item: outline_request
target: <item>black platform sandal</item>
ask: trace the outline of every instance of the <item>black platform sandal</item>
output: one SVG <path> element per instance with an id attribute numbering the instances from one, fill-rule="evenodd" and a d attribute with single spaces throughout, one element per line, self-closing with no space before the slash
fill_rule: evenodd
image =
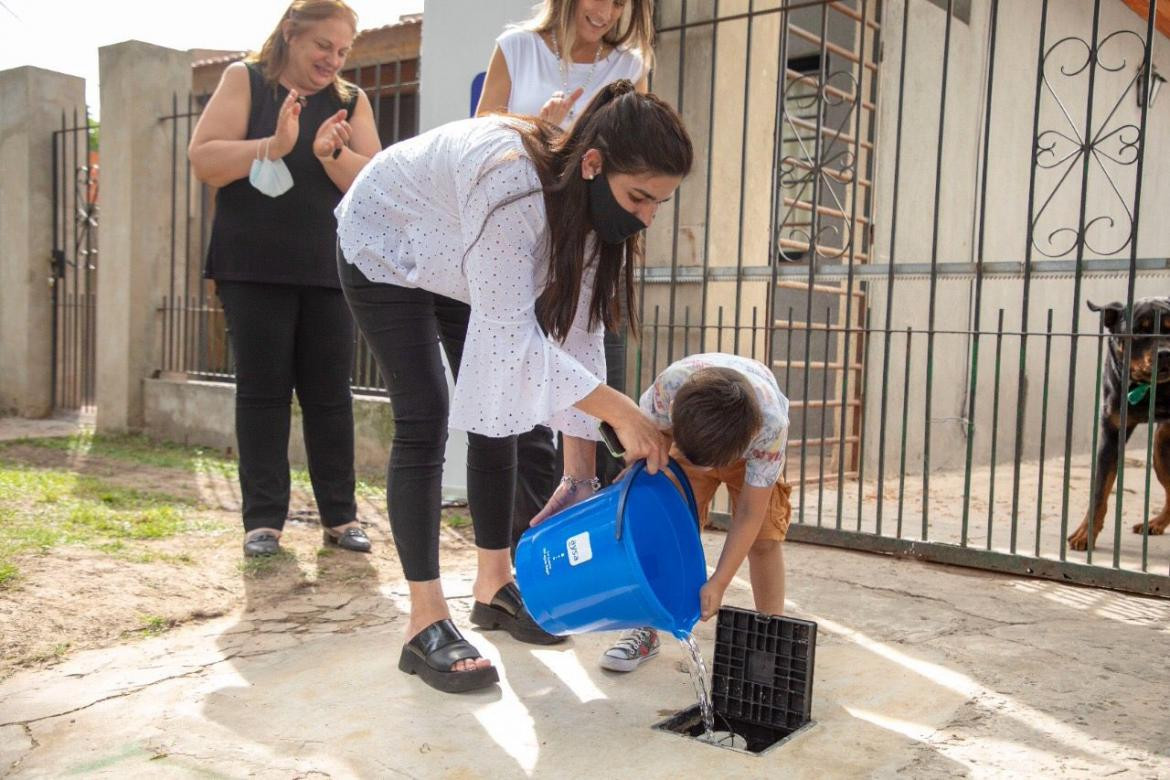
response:
<path id="1" fill-rule="evenodd" d="M 481 669 L 458 671 L 451 669 L 458 661 L 483 657 L 465 638 L 449 618 L 431 624 L 404 645 L 398 666 L 400 671 L 421 677 L 424 682 L 439 691 L 450 693 L 468 692 L 489 686 L 499 681 L 498 670 L 493 666 Z"/>
<path id="2" fill-rule="evenodd" d="M 498 590 L 490 604 L 475 601 L 470 617 L 472 624 L 483 630 L 503 629 L 519 641 L 532 644 L 550 645 L 564 642 L 568 637 L 551 634 L 543 630 L 533 619 L 525 607 L 520 593 L 514 582 L 510 582 Z"/>

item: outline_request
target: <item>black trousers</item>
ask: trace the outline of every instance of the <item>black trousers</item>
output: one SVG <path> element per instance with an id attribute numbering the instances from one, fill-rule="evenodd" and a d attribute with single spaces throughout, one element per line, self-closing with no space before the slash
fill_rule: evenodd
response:
<path id="1" fill-rule="evenodd" d="M 513 553 L 520 537 L 530 526 L 530 521 L 545 505 L 557 486 L 562 469 L 562 454 L 556 433 L 542 425 L 517 437 L 517 475 L 512 520 L 512 533 L 511 544 Z M 607 331 L 605 335 L 605 354 L 607 370 L 607 385 L 622 392 L 625 390 L 625 343 L 621 335 Z M 597 473 L 603 485 L 608 485 L 625 465 L 621 460 L 613 458 L 603 446 L 597 445 Z"/>
<path id="2" fill-rule="evenodd" d="M 440 355 L 440 346 L 457 378 L 471 309 L 464 303 L 422 290 L 368 281 L 358 269 L 339 257 L 339 271 L 345 295 L 355 320 L 375 356 L 388 389 L 395 425 L 387 478 L 387 500 L 391 529 L 407 581 L 429 581 L 439 577 L 439 541 L 442 471 L 447 434 L 449 402 L 445 372 Z M 469 433 L 467 456 L 468 501 L 478 547 L 493 550 L 508 549 L 516 464 L 516 436 L 496 438 Z"/>
<path id="3" fill-rule="evenodd" d="M 354 495 L 354 434 L 350 372 L 353 360 L 354 326 L 340 290 L 319 287 L 219 281 L 216 288 L 224 309 L 236 366 L 236 428 L 244 526 L 247 531 L 262 527 L 282 529 L 288 512 L 290 481 L 288 455 L 292 393 L 295 389 L 303 416 L 303 431 L 311 482 L 323 526 L 333 527 L 354 521 L 356 514 Z"/>

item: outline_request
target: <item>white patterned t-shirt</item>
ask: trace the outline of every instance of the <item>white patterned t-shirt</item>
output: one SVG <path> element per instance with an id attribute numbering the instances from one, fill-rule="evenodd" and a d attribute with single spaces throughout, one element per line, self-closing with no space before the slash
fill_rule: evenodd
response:
<path id="1" fill-rule="evenodd" d="M 640 407 L 662 431 L 671 429 L 671 407 L 680 388 L 692 375 L 701 370 L 714 367 L 729 368 L 741 374 L 748 380 L 756 394 L 763 422 L 762 427 L 745 452 L 746 466 L 746 484 L 758 487 L 770 487 L 777 481 L 783 466 L 789 423 L 789 402 L 780 390 L 774 375 L 765 365 L 752 359 L 723 353 L 706 353 L 685 357 L 673 363 L 660 373 L 653 383 L 641 396 Z"/>

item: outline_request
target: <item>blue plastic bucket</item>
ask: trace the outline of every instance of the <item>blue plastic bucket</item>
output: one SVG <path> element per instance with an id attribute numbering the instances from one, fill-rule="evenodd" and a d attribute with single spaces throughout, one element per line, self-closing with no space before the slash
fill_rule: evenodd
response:
<path id="1" fill-rule="evenodd" d="M 650 626 L 685 638 L 700 617 L 699 592 L 708 575 L 698 529 L 698 514 L 690 484 L 681 468 L 672 460 L 669 465 L 683 491 L 663 472 L 652 475 L 645 471 L 645 461 L 637 463 L 623 479 L 522 534 L 515 556 L 516 578 L 527 608 L 542 629 L 559 635 Z"/>

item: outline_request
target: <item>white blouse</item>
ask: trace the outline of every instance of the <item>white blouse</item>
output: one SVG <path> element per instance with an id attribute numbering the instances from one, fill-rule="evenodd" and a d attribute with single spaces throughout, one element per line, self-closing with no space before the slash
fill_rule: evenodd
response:
<path id="1" fill-rule="evenodd" d="M 506 61 L 511 82 L 508 111 L 512 113 L 538 116 L 541 108 L 557 90 L 570 94 L 582 85 L 586 89 L 573 106 L 574 114 L 579 115 L 603 86 L 620 79 L 627 79 L 637 84 L 646 74 L 645 65 L 639 51 L 623 48 L 612 49 L 608 55 L 594 63 L 571 63 L 566 77 L 563 65 L 537 32 L 514 28 L 506 31 L 498 37 L 496 42 Z M 566 115 L 561 127 L 567 130 L 573 119 Z"/>
<path id="2" fill-rule="evenodd" d="M 470 321 L 450 413 L 450 427 L 497 438 L 525 432 L 542 423 L 579 438 L 598 439 L 595 420 L 572 406 L 604 382 L 603 328 L 587 329 L 594 273 L 587 272 L 571 332 L 563 344 L 543 334 L 535 315 L 535 300 L 544 288 L 548 264 L 547 221 L 540 181 L 517 132 L 504 117 L 488 117 L 450 123 L 383 150 L 361 171 L 335 211 L 342 254 L 371 281 L 427 290 L 471 304 Z"/>

